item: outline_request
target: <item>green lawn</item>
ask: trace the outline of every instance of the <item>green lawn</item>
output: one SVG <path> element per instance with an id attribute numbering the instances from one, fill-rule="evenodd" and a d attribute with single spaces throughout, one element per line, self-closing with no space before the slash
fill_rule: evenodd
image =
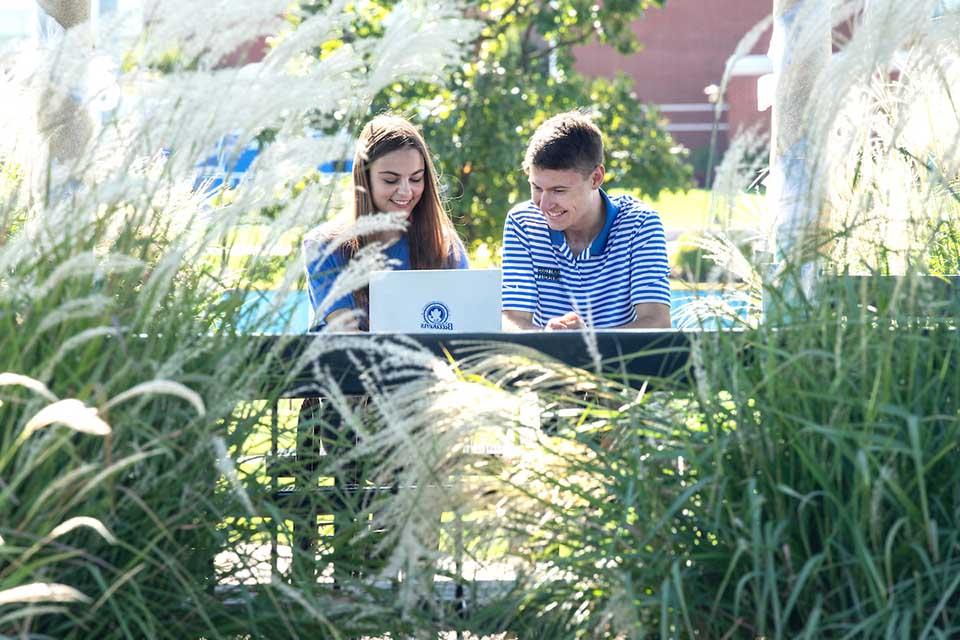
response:
<path id="1" fill-rule="evenodd" d="M 754 194 L 740 194 L 732 203 L 727 199 L 712 201 L 714 196 L 710 191 L 703 189 L 692 189 L 686 192 L 663 192 L 655 199 L 647 198 L 635 191 L 627 191 L 651 205 L 660 215 L 666 229 L 690 232 L 699 232 L 713 227 L 756 228 L 764 206 L 764 197 Z M 728 220 L 729 224 L 720 224 Z"/>
<path id="2" fill-rule="evenodd" d="M 625 191 L 643 200 L 658 212 L 668 233 L 668 253 L 672 265 L 676 253 L 684 243 L 684 236 L 693 236 L 711 229 L 731 228 L 736 229 L 758 229 L 765 203 L 762 196 L 754 194 L 740 194 L 734 201 L 720 200 L 712 201 L 713 195 L 710 191 L 702 189 L 692 189 L 686 192 L 664 192 L 656 199 L 647 198 L 636 191 Z M 470 245 L 470 263 L 472 268 L 494 268 L 499 266 L 499 246 L 481 242 Z M 670 232 L 679 232 L 679 238 Z M 618 190 L 612 190 L 615 195 Z"/>
<path id="3" fill-rule="evenodd" d="M 714 196 L 710 191 L 702 189 L 692 189 L 686 192 L 663 192 L 656 199 L 646 198 L 637 191 L 625 191 L 645 201 L 660 214 L 665 228 L 670 232 L 680 232 L 681 236 L 689 234 L 697 234 L 712 228 L 754 229 L 758 227 L 764 205 L 764 197 L 753 194 L 741 194 L 732 203 L 728 200 L 711 200 Z M 254 255 L 267 244 L 266 230 L 262 227 L 251 225 L 236 230 L 233 239 L 236 244 L 230 263 L 239 272 L 244 271 L 243 262 L 247 256 Z M 475 268 L 490 268 L 499 266 L 499 244 L 491 245 L 484 243 L 471 243 L 469 249 L 471 266 Z M 299 240 L 303 229 L 292 229 L 284 237 L 271 243 L 267 253 L 277 257 L 281 263 L 284 257 L 296 254 L 300 251 Z M 668 249 L 673 253 L 678 247 L 677 242 L 670 242 Z"/>

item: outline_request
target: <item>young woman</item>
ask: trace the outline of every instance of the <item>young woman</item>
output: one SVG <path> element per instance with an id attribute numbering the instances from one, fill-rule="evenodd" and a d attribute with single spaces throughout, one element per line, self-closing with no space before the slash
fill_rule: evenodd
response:
<path id="1" fill-rule="evenodd" d="M 427 145 L 419 131 L 404 118 L 393 115 L 380 115 L 368 122 L 361 132 L 357 143 L 353 167 L 354 204 L 350 223 L 375 213 L 403 212 L 407 214 L 407 230 L 382 233 L 367 237 L 346 236 L 347 225 L 342 221 L 324 225 L 308 235 L 304 242 L 309 295 L 314 316 L 313 329 L 332 324 L 339 330 L 367 330 L 369 306 L 368 288 L 364 287 L 335 300 L 324 302 L 336 278 L 352 258 L 368 243 L 376 241 L 385 245 L 385 253 L 394 269 L 468 268 L 466 252 L 440 200 L 436 174 Z M 330 253 L 329 244 L 334 242 L 337 248 Z"/>
<path id="2" fill-rule="evenodd" d="M 369 294 L 366 286 L 336 299 L 327 300 L 336 279 L 359 251 L 372 242 L 379 242 L 394 269 L 468 268 L 466 252 L 440 200 L 436 174 L 427 145 L 419 131 L 408 120 L 392 115 L 380 115 L 368 122 L 359 135 L 353 165 L 354 203 L 352 213 L 339 220 L 324 225 L 309 233 L 304 242 L 309 295 L 313 313 L 311 330 L 329 325 L 339 331 L 364 331 L 368 329 Z M 344 490 L 362 485 L 371 461 L 343 456 L 356 446 L 358 435 L 345 424 L 335 408 L 318 398 L 307 398 L 301 407 L 299 430 L 310 435 L 298 442 L 298 457 L 308 461 L 323 448 L 325 461 L 315 460 L 337 478 L 336 484 Z M 365 236 L 350 232 L 350 226 L 365 216 L 388 212 L 406 213 L 407 229 Z M 377 420 L 365 411 L 365 397 L 355 397 L 351 403 L 366 419 Z M 335 576 L 344 570 L 339 562 L 335 562 Z M 297 546 L 309 546 L 309 540 L 297 540 Z"/>

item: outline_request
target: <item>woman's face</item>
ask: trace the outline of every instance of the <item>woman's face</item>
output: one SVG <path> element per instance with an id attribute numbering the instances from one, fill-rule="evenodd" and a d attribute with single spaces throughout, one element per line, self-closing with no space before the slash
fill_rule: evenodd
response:
<path id="1" fill-rule="evenodd" d="M 369 177 L 374 208 L 379 212 L 404 212 L 409 216 L 421 198 L 424 189 L 425 171 L 424 158 L 416 148 L 403 148 L 385 154 L 371 163 L 369 169 Z"/>

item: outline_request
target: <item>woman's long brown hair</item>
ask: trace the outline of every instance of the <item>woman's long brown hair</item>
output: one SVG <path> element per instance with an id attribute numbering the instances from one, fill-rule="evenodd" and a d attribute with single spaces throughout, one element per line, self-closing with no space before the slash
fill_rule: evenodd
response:
<path id="1" fill-rule="evenodd" d="M 357 141 L 353 167 L 354 204 L 353 219 L 379 212 L 374 209 L 371 194 L 369 167 L 374 161 L 393 151 L 409 148 L 418 150 L 425 162 L 424 189 L 419 201 L 412 211 L 407 231 L 412 269 L 435 269 L 452 267 L 459 263 L 461 257 L 455 229 L 443 206 L 438 191 L 436 171 L 425 140 L 415 126 L 402 117 L 387 114 L 377 116 L 367 123 L 361 132 Z M 369 312 L 369 290 L 365 287 L 354 292 L 356 305 L 366 316 Z M 350 239 L 344 246 L 350 259 L 369 241 L 366 237 Z"/>

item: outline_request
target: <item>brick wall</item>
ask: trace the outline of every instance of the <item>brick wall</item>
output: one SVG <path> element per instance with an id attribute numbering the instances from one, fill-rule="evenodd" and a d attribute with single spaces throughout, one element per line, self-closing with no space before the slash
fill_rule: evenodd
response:
<path id="1" fill-rule="evenodd" d="M 677 140 L 692 150 L 703 148 L 710 143 L 710 129 L 714 119 L 713 107 L 704 92 L 705 87 L 721 83 L 726 62 L 743 36 L 772 11 L 772 0 L 668 0 L 662 9 L 651 9 L 633 26 L 643 48 L 638 53 L 624 56 L 607 47 L 591 44 L 575 49 L 577 70 L 587 75 L 611 77 L 620 71 L 634 77 L 636 93 L 641 101 L 660 105 L 664 116 L 670 120 L 668 129 Z M 756 79 L 760 73 L 748 68 L 744 74 L 733 78 L 729 86 L 718 139 L 721 150 L 726 146 L 726 134 L 756 122 L 769 128 L 769 111 L 757 112 Z M 769 29 L 751 53 L 765 54 L 769 43 Z"/>

